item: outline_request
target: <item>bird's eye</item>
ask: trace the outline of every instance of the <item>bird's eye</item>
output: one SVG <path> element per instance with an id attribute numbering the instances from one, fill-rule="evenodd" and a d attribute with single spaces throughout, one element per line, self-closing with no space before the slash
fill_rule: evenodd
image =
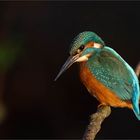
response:
<path id="1" fill-rule="evenodd" d="M 82 44 L 79 48 L 80 51 L 81 49 L 81 51 L 86 47 L 83 45 Z"/>
<path id="2" fill-rule="evenodd" d="M 72 54 L 74 55 L 78 54 L 82 51 L 84 51 L 82 50 L 86 47 L 83 45 L 82 45 Z"/>
<path id="3" fill-rule="evenodd" d="M 77 53 L 80 53 L 82 51 L 84 51 L 82 50 L 86 47 L 83 45 L 82 45 L 78 48 Z"/>

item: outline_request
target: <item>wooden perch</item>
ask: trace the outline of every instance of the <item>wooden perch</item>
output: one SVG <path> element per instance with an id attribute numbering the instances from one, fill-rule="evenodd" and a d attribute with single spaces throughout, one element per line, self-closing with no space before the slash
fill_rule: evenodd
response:
<path id="1" fill-rule="evenodd" d="M 136 67 L 135 72 L 138 78 L 140 74 L 140 61 Z"/>
<path id="2" fill-rule="evenodd" d="M 99 107 L 96 113 L 92 114 L 90 118 L 90 123 L 87 128 L 85 134 L 83 138 L 83 140 L 94 140 L 94 139 L 96 135 L 99 131 L 101 129 L 101 125 L 105 118 L 109 116 L 111 112 L 111 107 L 109 106 L 103 106 L 103 105 Z"/>
<path id="3" fill-rule="evenodd" d="M 83 137 L 83 140 L 94 140 L 96 135 L 100 130 L 101 129 L 101 125 L 105 118 L 107 118 L 111 113 L 111 107 L 109 106 L 101 105 L 103 106 L 99 106 L 96 113 L 92 114 L 90 117 L 90 123 L 87 128 Z M 140 74 L 140 62 L 136 67 L 135 72 L 137 76 L 138 78 Z"/>

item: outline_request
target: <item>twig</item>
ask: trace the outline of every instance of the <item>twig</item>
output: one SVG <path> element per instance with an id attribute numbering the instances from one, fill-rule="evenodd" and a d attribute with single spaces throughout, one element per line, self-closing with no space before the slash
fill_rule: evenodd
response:
<path id="1" fill-rule="evenodd" d="M 94 140 L 96 135 L 100 130 L 101 129 L 101 125 L 105 118 L 107 118 L 111 113 L 111 108 L 112 107 L 103 105 L 101 106 L 97 109 L 97 112 L 91 115 L 90 118 L 90 123 L 87 128 L 83 137 L 83 140 Z M 138 63 L 138 65 L 136 67 L 135 72 L 138 78 L 140 75 L 140 63 Z"/>
<path id="2" fill-rule="evenodd" d="M 140 61 L 136 67 L 135 72 L 138 78 L 140 75 Z"/>
<path id="3" fill-rule="evenodd" d="M 85 134 L 83 138 L 83 140 L 94 140 L 94 139 L 96 135 L 99 131 L 101 129 L 101 125 L 105 118 L 106 118 L 110 115 L 111 111 L 111 110 L 110 106 L 100 106 L 97 111 L 97 112 L 91 115 L 90 120 L 90 124 L 89 124 L 87 129 L 86 130 Z"/>

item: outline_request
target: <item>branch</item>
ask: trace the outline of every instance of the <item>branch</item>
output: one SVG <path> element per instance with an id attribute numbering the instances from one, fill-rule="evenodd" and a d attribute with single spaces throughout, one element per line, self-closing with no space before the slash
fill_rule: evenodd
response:
<path id="1" fill-rule="evenodd" d="M 140 74 L 140 61 L 136 67 L 135 72 L 138 78 Z"/>
<path id="2" fill-rule="evenodd" d="M 101 129 L 101 125 L 105 118 L 107 118 L 111 113 L 111 107 L 109 106 L 101 105 L 103 106 L 99 106 L 96 113 L 92 114 L 90 117 L 90 123 L 87 128 L 83 137 L 83 140 L 94 140 L 96 135 L 100 130 Z M 140 63 L 138 63 L 138 65 L 136 67 L 135 72 L 138 78 L 140 74 Z"/>
<path id="3" fill-rule="evenodd" d="M 109 106 L 105 106 L 103 105 L 99 107 L 96 113 L 92 114 L 90 118 L 90 123 L 87 128 L 84 135 L 83 140 L 94 140 L 94 139 L 96 135 L 99 131 L 101 129 L 101 125 L 105 118 L 107 118 L 111 113 L 111 107 Z"/>

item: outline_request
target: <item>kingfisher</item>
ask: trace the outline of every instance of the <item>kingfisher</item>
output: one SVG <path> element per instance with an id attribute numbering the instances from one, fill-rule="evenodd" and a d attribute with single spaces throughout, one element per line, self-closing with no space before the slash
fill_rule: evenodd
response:
<path id="1" fill-rule="evenodd" d="M 134 71 L 130 65 L 114 50 L 110 47 L 106 46 L 103 40 L 95 33 L 91 31 L 84 31 L 77 35 L 73 40 L 70 46 L 69 55 L 70 53 L 70 55 L 60 70 L 60 71 L 57 76 L 56 75 L 55 81 L 59 78 L 61 74 L 65 72 L 70 66 L 76 62 L 80 64 L 79 65 L 80 69 L 79 68 L 80 77 L 81 81 L 87 89 L 90 94 L 96 98 L 99 102 L 99 106 L 101 105 L 105 105 L 113 107 L 127 108 L 132 109 L 138 120 L 140 120 L 139 97 L 140 99 L 139 81 Z"/>

